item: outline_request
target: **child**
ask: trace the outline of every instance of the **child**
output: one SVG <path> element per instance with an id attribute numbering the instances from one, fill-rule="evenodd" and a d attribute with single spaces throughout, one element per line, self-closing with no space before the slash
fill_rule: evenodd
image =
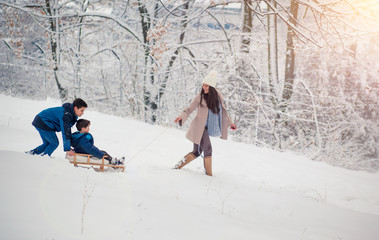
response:
<path id="1" fill-rule="evenodd" d="M 90 121 L 85 119 L 79 119 L 76 125 L 78 131 L 73 134 L 72 135 L 72 143 L 71 143 L 73 147 L 75 152 L 78 153 L 90 154 L 97 158 L 102 159 L 105 154 L 105 159 L 109 161 L 111 164 L 116 165 L 121 165 L 122 163 L 121 161 L 116 158 L 112 161 L 112 157 L 106 152 L 98 149 L 94 144 L 94 139 L 90 133 L 89 134 L 90 128 Z"/>
<path id="2" fill-rule="evenodd" d="M 27 153 L 40 155 L 39 154 L 51 156 L 51 155 L 59 145 L 59 142 L 55 132 L 62 132 L 63 147 L 65 152 L 70 156 L 73 156 L 74 154 L 70 147 L 71 143 L 71 128 L 76 122 L 78 117 L 82 116 L 87 106 L 86 102 L 79 98 L 77 98 L 71 103 L 65 103 L 60 107 L 49 108 L 44 110 L 37 115 L 32 123 L 32 124 L 37 130 L 42 138 L 43 144 L 39 146 L 34 149 L 27 152 Z"/>

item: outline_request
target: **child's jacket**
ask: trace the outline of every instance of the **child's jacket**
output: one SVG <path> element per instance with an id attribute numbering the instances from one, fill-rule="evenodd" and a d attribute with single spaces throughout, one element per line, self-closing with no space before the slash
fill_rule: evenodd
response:
<path id="1" fill-rule="evenodd" d="M 81 133 L 78 131 L 73 134 L 72 135 L 72 141 L 71 143 L 74 148 L 75 152 L 78 153 L 90 154 L 96 157 L 101 159 L 104 155 L 104 153 L 97 148 L 94 144 L 94 140 L 91 134 L 89 133 Z"/>
<path id="2" fill-rule="evenodd" d="M 37 115 L 32 123 L 33 126 L 40 129 L 50 131 L 62 132 L 62 137 L 63 141 L 64 151 L 69 151 L 71 143 L 70 144 L 71 136 L 71 128 L 76 122 L 78 117 L 75 114 L 74 109 L 74 105 L 71 103 L 63 103 L 62 107 L 58 107 L 50 108 L 44 110 Z"/>

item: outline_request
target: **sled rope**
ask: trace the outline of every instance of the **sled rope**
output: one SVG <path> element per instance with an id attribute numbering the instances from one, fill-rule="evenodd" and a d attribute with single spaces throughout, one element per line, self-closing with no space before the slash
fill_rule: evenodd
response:
<path id="1" fill-rule="evenodd" d="M 153 143 L 164 133 L 169 129 L 167 128 L 166 128 L 162 131 L 156 136 L 147 144 L 134 155 L 130 160 L 125 163 L 125 165 L 130 162 L 134 159 L 148 147 Z"/>

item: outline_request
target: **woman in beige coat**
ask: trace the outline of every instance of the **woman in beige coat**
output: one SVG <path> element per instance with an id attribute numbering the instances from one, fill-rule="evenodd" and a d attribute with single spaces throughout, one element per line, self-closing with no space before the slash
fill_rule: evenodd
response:
<path id="1" fill-rule="evenodd" d="M 209 136 L 218 136 L 222 139 L 227 139 L 229 126 L 234 130 L 236 129 L 236 125 L 232 121 L 228 115 L 224 103 L 224 99 L 220 92 L 215 89 L 217 74 L 215 71 L 211 71 L 203 80 L 203 86 L 201 91 L 192 101 L 189 107 L 188 107 L 175 119 L 175 123 L 183 124 L 194 110 L 197 109 L 197 113 L 188 130 L 186 136 L 187 139 L 194 143 L 193 151 L 187 154 L 175 167 L 176 169 L 180 169 L 190 162 L 194 160 L 204 152 L 204 165 L 207 175 L 212 176 L 212 148 Z"/>

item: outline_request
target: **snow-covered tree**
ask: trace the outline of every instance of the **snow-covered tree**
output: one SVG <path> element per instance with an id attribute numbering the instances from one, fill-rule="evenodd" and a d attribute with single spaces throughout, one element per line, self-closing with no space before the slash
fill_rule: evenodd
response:
<path id="1" fill-rule="evenodd" d="M 124 1 L 86 0 L 76 1 L 62 0 L 0 1 L 0 32 L 2 40 L 0 44 L 0 91 L 7 94 L 40 98 L 48 96 L 58 97 L 65 101 L 81 96 L 93 107 L 107 113 L 132 117 L 151 123 L 173 125 L 172 121 L 201 88 L 201 79 L 212 69 L 217 69 L 220 77 L 218 87 L 224 95 L 232 117 L 240 127 L 234 135 L 234 139 L 282 150 L 291 150 L 305 154 L 314 159 L 352 168 L 369 169 L 378 169 L 378 111 L 377 105 L 378 89 L 377 78 L 378 60 L 377 30 L 378 18 L 373 1 L 289 0 L 254 0 L 234 1 L 220 0 L 204 1 L 136 0 Z"/>

